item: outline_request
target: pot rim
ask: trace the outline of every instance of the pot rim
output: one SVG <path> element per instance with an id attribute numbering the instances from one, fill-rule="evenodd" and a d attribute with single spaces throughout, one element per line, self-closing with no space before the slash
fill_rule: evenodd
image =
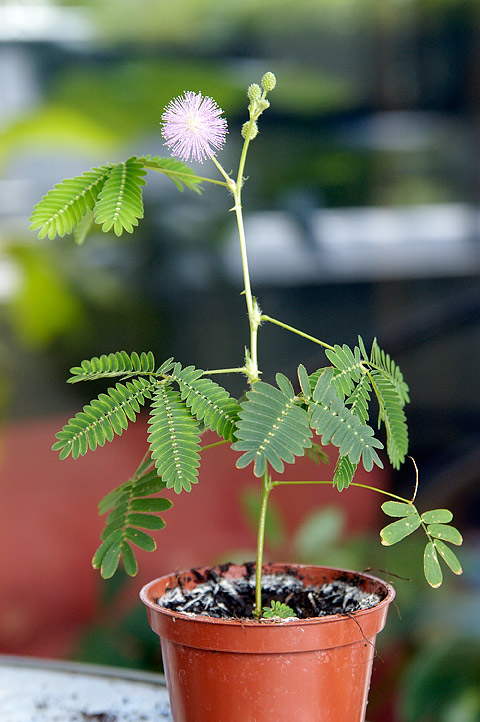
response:
<path id="1" fill-rule="evenodd" d="M 142 602 L 151 610 L 168 618 L 207 624 L 248 627 L 254 628 L 278 627 L 288 625 L 288 627 L 334 623 L 347 617 L 356 619 L 370 614 L 375 610 L 379 611 L 389 606 L 396 594 L 395 588 L 389 583 L 369 573 L 328 566 L 308 564 L 272 562 L 263 565 L 264 574 L 270 570 L 283 568 L 284 572 L 289 569 L 304 570 L 321 570 L 338 573 L 338 577 L 345 575 L 360 577 L 380 586 L 385 590 L 385 596 L 380 602 L 372 607 L 347 614 L 340 613 L 318 617 L 279 619 L 265 619 L 257 620 L 242 618 L 217 618 L 206 615 L 172 610 L 160 606 L 153 598 L 152 590 L 167 579 L 176 579 L 184 575 L 190 574 L 197 569 L 218 569 L 220 565 L 214 565 L 185 570 L 161 576 L 150 581 L 141 588 L 139 595 Z M 247 568 L 245 564 L 232 564 L 231 567 L 242 567 Z M 255 568 L 254 564 L 249 568 Z"/>

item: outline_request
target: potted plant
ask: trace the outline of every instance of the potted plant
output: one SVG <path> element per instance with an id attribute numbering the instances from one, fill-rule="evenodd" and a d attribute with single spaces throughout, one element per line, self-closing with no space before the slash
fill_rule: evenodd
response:
<path id="1" fill-rule="evenodd" d="M 93 222 L 119 236 L 123 231 L 132 232 L 143 214 L 142 188 L 147 170 L 163 173 L 179 187 L 198 191 L 201 183 L 210 182 L 222 187 L 233 198 L 242 266 L 249 335 L 243 362 L 238 367 L 205 371 L 170 358 L 158 364 L 151 352 L 130 353 L 119 351 L 92 358 L 71 369 L 70 383 L 113 378 L 118 381 L 88 404 L 59 431 L 53 448 L 63 457 L 78 457 L 121 434 L 149 401 L 151 406 L 148 430 L 149 451 L 131 478 L 107 495 L 99 504 L 100 513 L 107 515 L 101 543 L 92 562 L 106 579 L 114 574 L 121 558 L 128 575 L 138 572 L 133 546 L 153 552 L 156 544 L 150 532 L 165 526 L 161 515 L 173 504 L 161 494 L 166 489 L 188 494 L 195 485 L 203 454 L 218 444 L 229 444 L 238 453 L 237 468 L 251 467 L 261 491 L 256 560 L 242 565 L 194 569 L 154 580 L 140 591 L 153 628 L 160 636 L 173 717 L 176 722 L 319 720 L 334 722 L 361 722 L 364 718 L 376 635 L 383 627 L 394 588 L 374 577 L 334 569 L 263 562 L 265 520 L 270 491 L 283 484 L 332 484 L 340 491 L 356 485 L 388 496 L 381 509 L 394 520 L 380 532 L 382 544 L 393 545 L 420 527 L 426 534 L 424 569 L 427 582 L 435 588 L 442 583 L 441 557 L 455 574 L 461 574 L 461 565 L 449 545 L 462 543 L 446 508 L 419 513 L 415 505 L 417 486 L 409 499 L 354 481 L 359 463 L 368 471 L 382 466 L 381 444 L 369 422 L 371 398 L 376 399 L 379 422 L 385 429 L 387 455 L 393 468 L 398 469 L 407 456 L 408 436 L 404 407 L 409 402 L 408 387 L 398 366 L 374 339 L 369 351 L 360 337 L 355 347 L 327 343 L 264 313 L 251 289 L 242 205 L 247 153 L 277 80 L 270 71 L 248 88 L 248 118 L 241 130 L 243 145 L 235 178 L 225 171 L 216 156 L 226 140 L 227 124 L 214 99 L 189 91 L 171 101 L 162 115 L 162 132 L 173 157 L 133 156 L 122 162 L 105 164 L 56 185 L 35 207 L 30 221 L 41 237 L 73 233 L 77 242 L 83 243 Z M 295 384 L 278 372 L 275 385 L 262 381 L 256 342 L 261 326 L 267 323 L 310 340 L 325 351 L 326 367 L 309 371 L 300 363 Z M 319 461 L 330 444 L 339 451 L 332 482 L 313 477 L 301 483 L 283 480 L 284 466 L 307 453 Z M 248 390 L 239 401 L 213 379 L 226 374 L 243 374 Z M 185 161 L 213 161 L 218 177 L 200 177 Z M 205 428 L 217 433 L 218 440 L 211 444 L 201 443 Z"/>

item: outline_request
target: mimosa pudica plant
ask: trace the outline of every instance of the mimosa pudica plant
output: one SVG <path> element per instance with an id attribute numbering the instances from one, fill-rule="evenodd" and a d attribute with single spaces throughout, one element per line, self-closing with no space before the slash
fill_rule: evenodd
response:
<path id="1" fill-rule="evenodd" d="M 241 128 L 243 143 L 236 176 L 227 173 L 216 157 L 226 141 L 227 123 L 214 99 L 189 91 L 171 101 L 162 115 L 162 133 L 173 157 L 143 155 L 95 167 L 74 178 L 60 182 L 39 201 L 31 215 L 31 229 L 39 229 L 39 238 L 74 234 L 75 242 L 83 244 L 93 223 L 119 236 L 125 231 L 132 233 L 143 215 L 142 187 L 148 170 L 162 173 L 180 188 L 199 192 L 202 182 L 221 186 L 233 200 L 242 266 L 249 337 L 241 367 L 206 371 L 170 358 L 158 365 L 152 352 L 113 352 L 92 358 L 71 369 L 69 384 L 102 379 L 119 379 L 66 423 L 52 448 L 63 458 L 83 455 L 120 435 L 149 402 L 148 451 L 132 477 L 109 493 L 99 504 L 99 512 L 108 516 L 92 563 L 105 579 L 113 576 L 122 558 L 125 571 L 133 577 L 138 569 L 134 546 L 151 552 L 157 547 L 151 532 L 166 526 L 161 515 L 173 505 L 161 492 L 172 488 L 177 494 L 191 491 L 198 478 L 202 456 L 217 444 L 229 444 L 240 454 L 235 465 L 240 468 L 251 466 L 261 490 L 257 543 L 255 617 L 262 616 L 261 581 L 265 525 L 268 497 L 273 488 L 287 484 L 333 484 L 340 492 L 355 485 L 390 497 L 382 505 L 383 512 L 396 519 L 380 531 L 382 545 L 393 545 L 420 528 L 427 534 L 423 563 L 426 580 L 433 588 L 441 585 L 443 577 L 440 557 L 456 575 L 463 571 L 450 545 L 461 545 L 462 535 L 450 523 L 454 515 L 446 508 L 419 513 L 415 504 L 417 485 L 410 500 L 353 480 L 359 463 L 368 472 L 383 465 L 378 453 L 383 447 L 370 424 L 371 400 L 376 398 L 379 427 L 384 426 L 387 456 L 393 469 L 398 469 L 408 454 L 408 434 L 405 411 L 410 392 L 398 365 L 374 340 L 369 351 L 360 336 L 356 347 L 327 343 L 264 313 L 252 292 L 242 206 L 242 193 L 248 148 L 258 133 L 258 120 L 271 104 L 267 98 L 277 84 L 271 71 L 248 87 L 248 119 Z M 257 338 L 262 325 L 267 323 L 298 335 L 323 348 L 328 364 L 309 373 L 303 364 L 298 365 L 297 390 L 283 373 L 276 374 L 276 385 L 262 381 L 257 351 Z M 323 447 L 331 444 L 339 450 L 332 480 L 311 479 L 297 483 L 282 479 L 284 467 L 307 453 L 316 460 L 325 457 Z M 242 374 L 249 389 L 239 402 L 212 378 L 226 374 Z M 211 160 L 219 178 L 199 176 L 186 162 Z M 218 442 L 202 445 L 202 432 L 207 428 L 218 434 Z M 281 614 L 283 605 L 275 603 L 264 615 Z"/>

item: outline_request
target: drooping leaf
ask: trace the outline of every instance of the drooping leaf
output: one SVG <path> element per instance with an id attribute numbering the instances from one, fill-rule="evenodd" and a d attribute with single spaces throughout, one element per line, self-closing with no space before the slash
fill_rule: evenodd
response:
<path id="1" fill-rule="evenodd" d="M 455 553 L 445 544 L 439 539 L 434 539 L 433 543 L 437 551 L 454 574 L 459 575 L 463 573 L 462 566 Z"/>
<path id="2" fill-rule="evenodd" d="M 382 469 L 383 465 L 375 449 L 383 449 L 383 444 L 374 437 L 373 428 L 361 422 L 360 418 L 350 411 L 337 394 L 333 384 L 333 369 L 329 368 L 322 373 L 317 382 L 309 408 L 311 415 L 310 424 L 321 438 L 324 445 L 331 443 L 339 448 L 340 456 L 348 456 L 352 464 L 357 464 L 361 458 L 364 468 L 369 472 L 375 463 Z"/>
<path id="3" fill-rule="evenodd" d="M 279 474 L 284 470 L 284 462 L 293 463 L 296 456 L 302 456 L 311 445 L 311 432 L 306 411 L 295 404 L 295 397 L 287 379 L 283 377 L 280 382 L 284 389 L 289 391 L 289 395 L 269 384 L 259 381 L 255 383 L 251 391 L 247 392 L 247 399 L 241 405 L 240 418 L 235 435 L 238 440 L 232 446 L 233 450 L 246 452 L 237 461 L 237 468 L 243 468 L 254 461 L 254 475 L 262 476 L 266 470 L 268 462 Z"/>
<path id="4" fill-rule="evenodd" d="M 425 577 L 430 586 L 434 588 L 441 586 L 443 579 L 443 574 L 440 565 L 435 547 L 432 542 L 428 542 L 425 548 L 424 557 L 424 571 Z"/>
<path id="5" fill-rule="evenodd" d="M 372 345 L 370 357 L 370 361 L 377 369 L 380 373 L 390 381 L 395 388 L 399 398 L 402 407 L 410 401 L 409 394 L 409 388 L 405 381 L 402 373 L 400 369 L 389 355 L 379 347 L 375 338 Z"/>
<path id="6" fill-rule="evenodd" d="M 88 170 L 81 175 L 71 179 L 67 179 L 55 185 L 35 206 L 30 219 L 30 230 L 40 229 L 39 238 L 47 236 L 52 240 L 56 235 L 63 236 L 71 232 L 80 222 L 89 210 L 93 210 L 99 194 L 108 178 L 112 168 L 111 164 Z"/>
<path id="7" fill-rule="evenodd" d="M 225 439 L 229 441 L 233 439 L 240 406 L 224 388 L 210 379 L 203 376 L 204 372 L 191 366 L 182 369 L 181 365 L 177 363 L 171 375 L 179 385 L 181 398 L 196 419 Z"/>
<path id="8" fill-rule="evenodd" d="M 200 454 L 200 436 L 198 423 L 187 408 L 178 391 L 165 384 L 159 384 L 155 392 L 149 424 L 149 433 L 148 437 L 152 457 L 155 461 L 155 465 L 159 474 L 165 482 L 168 488 L 173 488 L 178 493 L 191 490 L 191 485 L 197 483 Z"/>
<path id="9" fill-rule="evenodd" d="M 141 186 L 145 184 L 144 176 L 145 172 L 143 165 L 136 157 L 131 157 L 126 161 L 113 165 L 96 202 L 94 210 L 96 223 L 101 224 L 103 232 L 107 232 L 113 228 L 115 235 L 120 236 L 124 230 L 131 233 L 134 227 L 138 225 L 138 219 L 143 218 L 143 203 Z"/>
<path id="10" fill-rule="evenodd" d="M 381 543 L 385 546 L 390 546 L 400 541 L 418 529 L 421 523 L 418 513 L 414 514 L 410 514 L 386 526 L 380 531 Z"/>
<path id="11" fill-rule="evenodd" d="M 164 527 L 165 523 L 158 513 L 168 510 L 173 504 L 169 499 L 152 495 L 164 490 L 166 486 L 165 482 L 157 476 L 150 459 L 147 467 L 145 459 L 140 464 L 133 476 L 108 494 L 100 502 L 98 506 L 100 514 L 108 513 L 101 536 L 102 542 L 96 552 L 92 561 L 93 568 L 100 569 L 102 577 L 109 578 L 115 573 L 121 558 L 127 574 L 134 576 L 137 572 L 138 566 L 130 542 L 147 551 L 152 551 L 157 547 L 154 538 L 141 529 L 156 530 Z"/>
<path id="12" fill-rule="evenodd" d="M 408 431 L 405 414 L 403 410 L 403 402 L 398 393 L 396 387 L 387 376 L 380 372 L 376 371 L 372 371 L 371 375 L 372 385 L 378 400 L 379 408 L 379 415 L 385 426 L 387 437 L 387 452 L 393 468 L 398 469 L 405 459 L 408 449 Z"/>
<path id="13" fill-rule="evenodd" d="M 86 239 L 94 224 L 94 215 L 93 210 L 89 209 L 88 208 L 85 214 L 78 224 L 73 230 L 74 236 L 74 242 L 78 245 L 83 245 Z"/>

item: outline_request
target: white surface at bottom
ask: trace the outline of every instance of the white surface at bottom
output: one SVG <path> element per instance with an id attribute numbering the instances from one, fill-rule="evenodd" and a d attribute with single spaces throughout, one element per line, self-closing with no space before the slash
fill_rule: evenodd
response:
<path id="1" fill-rule="evenodd" d="M 171 720 L 167 693 L 162 677 L 125 672 L 120 668 L 114 672 L 85 666 L 56 663 L 50 667 L 46 661 L 29 665 L 28 661 L 9 663 L 8 658 L 1 658 L 0 663 L 0 722 L 167 722 Z"/>

